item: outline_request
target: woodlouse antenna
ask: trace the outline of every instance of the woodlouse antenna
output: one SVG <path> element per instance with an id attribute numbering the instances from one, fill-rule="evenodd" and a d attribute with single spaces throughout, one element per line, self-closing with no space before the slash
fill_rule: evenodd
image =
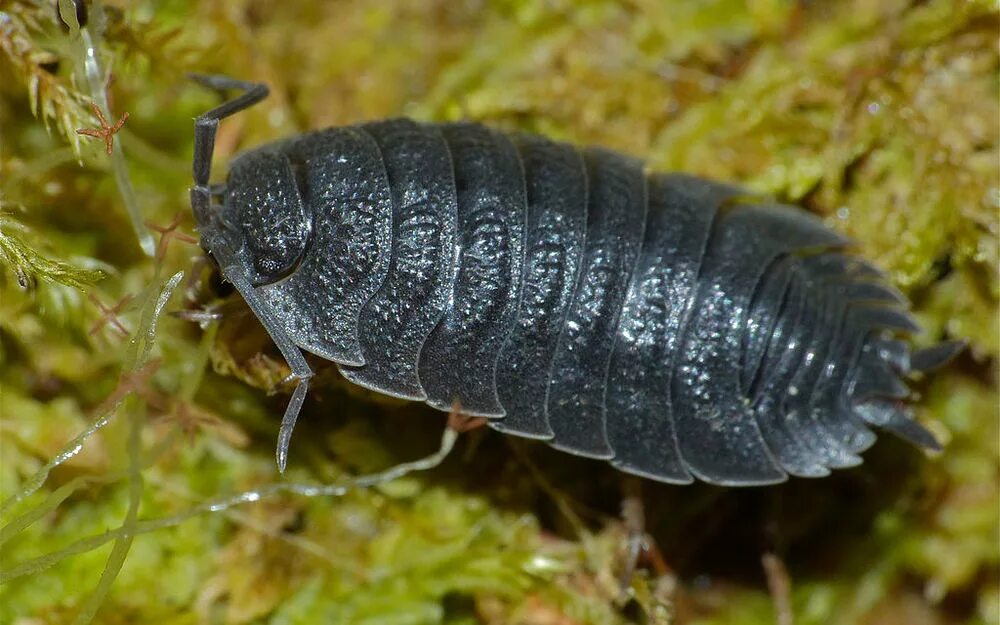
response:
<path id="1" fill-rule="evenodd" d="M 272 308 L 265 303 L 256 292 L 228 242 L 211 227 L 203 227 L 202 236 L 222 269 L 222 275 L 231 282 L 263 325 L 291 369 L 290 379 L 298 381 L 282 420 L 278 436 L 276 460 L 280 472 L 284 473 L 287 463 L 287 456 L 291 435 L 308 390 L 308 381 L 313 374 L 301 351 L 273 314 Z M 194 185 L 191 190 L 191 205 L 200 224 L 217 224 L 211 213 L 211 197 L 220 193 L 220 187 L 209 184 L 212 156 L 219 121 L 262 101 L 269 93 L 268 87 L 261 83 L 253 83 L 217 75 L 189 74 L 190 78 L 200 84 L 220 92 L 235 90 L 243 93 L 201 115 L 195 120 L 195 140 L 193 166 Z"/>
<path id="2" fill-rule="evenodd" d="M 223 119 L 250 107 L 266 98 L 269 92 L 268 87 L 261 83 L 246 82 L 223 76 L 192 73 L 188 76 L 197 83 L 221 93 L 232 90 L 242 91 L 236 98 L 229 100 L 201 115 L 195 120 L 195 137 L 193 167 L 194 186 L 191 190 L 191 203 L 196 215 L 208 215 L 213 189 L 209 184 L 215 139 L 219 122 Z"/>

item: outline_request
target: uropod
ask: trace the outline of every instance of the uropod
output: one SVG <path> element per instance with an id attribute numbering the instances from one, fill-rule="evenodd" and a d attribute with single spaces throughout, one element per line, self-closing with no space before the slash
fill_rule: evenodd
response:
<path id="1" fill-rule="evenodd" d="M 203 246 L 269 333 L 298 381 L 279 429 L 277 460 L 283 471 L 292 431 L 313 375 L 303 351 L 334 362 L 347 380 L 375 391 L 481 417 L 500 432 L 543 440 L 571 454 L 606 460 L 622 471 L 668 483 L 706 482 L 732 486 L 774 484 L 791 476 L 818 477 L 859 463 L 879 427 L 927 449 L 938 447 L 934 437 L 914 420 L 907 378 L 941 365 L 963 348 L 955 340 L 914 351 L 907 337 L 919 331 L 903 297 L 874 266 L 849 253 L 850 241 L 801 209 L 762 200 L 737 187 L 683 174 L 650 173 L 635 159 L 598 147 L 580 148 L 533 135 L 504 133 L 475 123 L 429 123 L 392 119 L 304 133 L 253 149 L 232 159 L 225 185 L 208 183 L 218 122 L 266 98 L 266 85 L 201 74 L 194 79 L 215 90 L 241 93 L 196 119 L 191 202 Z"/>

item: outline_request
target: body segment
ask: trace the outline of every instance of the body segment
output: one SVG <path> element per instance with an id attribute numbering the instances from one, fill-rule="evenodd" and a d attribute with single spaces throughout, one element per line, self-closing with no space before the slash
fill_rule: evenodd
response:
<path id="1" fill-rule="evenodd" d="M 374 137 L 386 172 L 393 209 L 393 227 L 388 273 L 378 292 L 360 310 L 359 333 L 364 364 L 356 367 L 342 363 L 341 371 L 348 380 L 370 389 L 406 399 L 424 400 L 427 396 L 419 381 L 418 362 L 423 344 L 445 313 L 454 280 L 457 204 L 451 156 L 439 129 L 405 120 L 391 120 L 362 126 L 362 130 Z"/>

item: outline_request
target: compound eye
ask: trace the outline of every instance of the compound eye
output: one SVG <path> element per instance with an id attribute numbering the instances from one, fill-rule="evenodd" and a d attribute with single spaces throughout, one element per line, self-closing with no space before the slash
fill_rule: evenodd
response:
<path id="1" fill-rule="evenodd" d="M 252 152 L 239 157 L 232 165 L 227 184 L 228 195 L 225 204 L 225 219 L 241 235 L 243 246 L 240 254 L 256 285 L 276 282 L 290 274 L 296 267 L 305 253 L 312 229 L 311 213 L 301 197 L 295 174 L 288 158 L 284 154 L 269 152 Z"/>

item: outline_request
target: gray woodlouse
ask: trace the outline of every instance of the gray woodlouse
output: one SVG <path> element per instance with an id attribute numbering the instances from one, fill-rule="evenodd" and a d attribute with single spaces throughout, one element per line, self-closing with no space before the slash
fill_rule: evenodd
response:
<path id="1" fill-rule="evenodd" d="M 960 342 L 946 342 L 911 353 L 910 343 L 895 337 L 919 331 L 901 296 L 872 265 L 845 252 L 850 242 L 801 209 L 759 201 L 738 188 L 686 175 L 646 173 L 639 161 L 602 148 L 578 148 L 530 135 L 509 135 L 472 123 L 430 124 L 394 119 L 303 134 L 253 149 L 233 159 L 225 186 L 208 184 L 217 123 L 267 97 L 267 86 L 216 76 L 194 77 L 209 88 L 243 92 L 196 119 L 191 201 L 203 244 L 267 330 L 298 379 L 280 429 L 277 457 L 283 471 L 290 437 L 312 375 L 302 349 L 336 362 L 346 379 L 370 389 L 448 410 L 457 400 L 467 415 L 490 417 L 489 425 L 502 432 L 547 440 L 562 451 L 607 460 L 622 471 L 673 484 L 699 480 L 722 485 L 760 485 L 784 481 L 788 475 L 815 477 L 862 462 L 858 455 L 874 442 L 873 425 L 924 447 L 939 446 L 906 407 L 907 376 L 939 366 L 963 348 Z"/>

